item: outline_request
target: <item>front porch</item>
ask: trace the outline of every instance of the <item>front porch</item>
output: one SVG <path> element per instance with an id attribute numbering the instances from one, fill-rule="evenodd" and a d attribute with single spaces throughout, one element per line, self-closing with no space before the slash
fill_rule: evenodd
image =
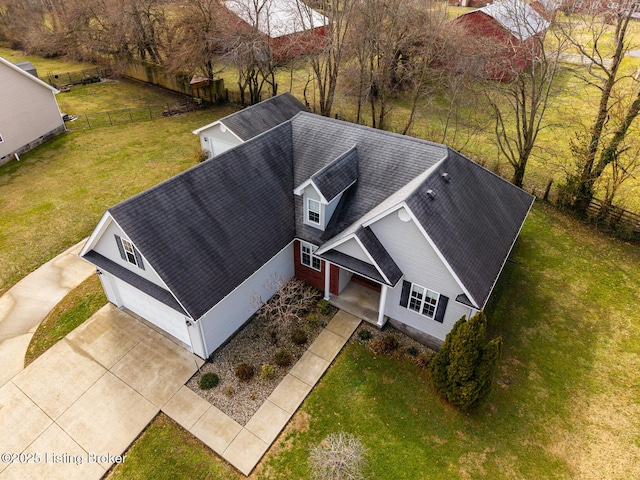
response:
<path id="1" fill-rule="evenodd" d="M 350 281 L 339 295 L 332 294 L 328 300 L 330 304 L 375 326 L 380 328 L 383 326 L 378 324 L 380 300 L 381 293 L 354 281 Z"/>

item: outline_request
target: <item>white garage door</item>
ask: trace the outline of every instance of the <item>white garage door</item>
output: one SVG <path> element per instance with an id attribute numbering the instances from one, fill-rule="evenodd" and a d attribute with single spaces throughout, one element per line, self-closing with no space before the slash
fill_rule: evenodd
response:
<path id="1" fill-rule="evenodd" d="M 191 347 L 191 342 L 185 321 L 185 317 L 174 310 L 151 297 L 143 293 L 126 283 L 114 278 L 114 282 L 119 294 L 119 297 L 123 307 L 128 309 L 152 323 L 187 345 Z"/>

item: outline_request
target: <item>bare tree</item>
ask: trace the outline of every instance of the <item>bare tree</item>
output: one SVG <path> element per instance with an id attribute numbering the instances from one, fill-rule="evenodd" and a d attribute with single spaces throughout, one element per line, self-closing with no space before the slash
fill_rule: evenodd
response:
<path id="1" fill-rule="evenodd" d="M 366 450 L 358 437 L 342 432 L 328 435 L 318 446 L 313 447 L 310 454 L 309 461 L 312 478 L 316 480 L 360 480 L 365 478 L 364 474 L 364 470 L 367 464 L 365 456 Z"/>
<path id="2" fill-rule="evenodd" d="M 587 86 L 597 89 L 599 93 L 598 107 L 588 131 L 578 135 L 572 143 L 572 150 L 576 159 L 576 171 L 568 174 L 565 190 L 566 200 L 578 214 L 585 215 L 595 193 L 596 183 L 601 177 L 607 166 L 618 159 L 624 148 L 624 141 L 633 123 L 640 113 L 640 84 L 632 72 L 625 72 L 622 66 L 623 57 L 631 47 L 631 37 L 630 24 L 633 14 L 639 9 L 636 0 L 623 0 L 615 4 L 611 3 L 604 9 L 598 8 L 571 17 L 571 22 L 564 25 L 564 33 L 569 41 L 590 64 L 585 73 L 578 74 Z M 617 115 L 610 114 L 615 106 L 621 114 Z"/>
<path id="3" fill-rule="evenodd" d="M 492 52 L 508 60 L 507 69 L 511 80 L 495 86 L 489 93 L 489 99 L 495 118 L 494 133 L 499 150 L 506 158 L 513 169 L 512 181 L 516 186 L 522 187 L 528 161 L 535 147 L 539 132 L 546 126 L 544 121 L 554 80 L 558 69 L 558 61 L 562 46 L 559 38 L 549 39 L 549 23 L 529 7 L 518 1 L 501 2 L 518 33 L 515 47 L 509 52 Z"/>
<path id="4" fill-rule="evenodd" d="M 224 10 L 217 0 L 191 0 L 180 8 L 177 18 L 169 33 L 168 66 L 173 71 L 187 71 L 200 74 L 212 79 L 216 73 L 214 66 L 215 59 L 223 55 L 225 44 L 225 31 L 231 19 L 230 14 Z"/>
<path id="5" fill-rule="evenodd" d="M 405 133 L 410 128 L 418 103 L 428 95 L 444 70 L 441 68 L 449 55 L 444 27 L 446 18 L 440 4 L 426 0 L 372 0 L 358 3 L 354 28 L 358 33 L 351 42 L 359 67 L 358 92 L 359 106 L 367 100 L 371 110 L 372 126 L 382 129 L 387 128 L 388 118 L 392 108 L 392 99 L 401 91 L 406 99 L 408 91 L 411 104 L 411 110 L 408 121 L 404 127 Z"/>
<path id="6" fill-rule="evenodd" d="M 237 21 L 229 26 L 229 31 L 225 41 L 225 52 L 222 58 L 226 64 L 236 66 L 238 73 L 238 85 L 241 96 L 241 102 L 245 103 L 245 92 L 249 89 L 249 104 L 260 103 L 262 90 L 265 85 L 270 85 L 272 95 L 277 95 L 277 85 L 275 77 L 275 73 L 278 66 L 275 59 L 270 36 L 272 29 L 272 18 L 271 14 L 272 0 L 232 0 L 228 5 L 244 22 Z"/>
<path id="7" fill-rule="evenodd" d="M 297 1 L 300 16 L 304 27 L 312 31 L 324 27 L 324 39 L 316 38 L 317 46 L 310 50 L 308 58 L 317 84 L 319 110 L 321 115 L 331 116 L 337 86 L 343 64 L 345 60 L 349 39 L 354 33 L 351 27 L 356 0 L 321 0 L 315 4 L 325 15 L 320 17 L 313 9 Z"/>
<path id="8" fill-rule="evenodd" d="M 308 312 L 317 302 L 320 294 L 312 287 L 297 279 L 286 281 L 280 276 L 272 276 L 263 287 L 266 292 L 275 292 L 271 297 L 266 299 L 255 293 L 252 299 L 252 307 L 259 307 L 257 314 L 269 321 L 273 328 L 275 338 L 288 334 L 293 327 L 301 323 Z"/>

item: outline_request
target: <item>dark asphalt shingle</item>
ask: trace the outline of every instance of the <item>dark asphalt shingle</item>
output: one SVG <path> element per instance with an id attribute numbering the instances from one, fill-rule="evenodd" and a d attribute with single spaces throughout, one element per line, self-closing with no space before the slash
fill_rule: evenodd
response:
<path id="1" fill-rule="evenodd" d="M 220 120 L 221 123 L 227 127 L 235 134 L 244 141 L 251 139 L 287 121 L 301 111 L 307 112 L 309 110 L 291 94 L 287 92 L 268 99 L 264 101 L 234 113 Z"/>
<path id="2" fill-rule="evenodd" d="M 479 306 L 483 307 L 533 200 L 531 196 L 445 146 L 306 113 L 298 113 L 295 117 L 245 143 L 113 207 L 109 211 L 191 317 L 199 318 L 297 237 L 319 246 L 341 232 L 397 192 L 407 204 Z M 293 189 L 316 175 L 329 196 L 357 174 L 357 181 L 345 191 L 325 232 L 303 224 L 302 198 L 293 194 Z M 366 227 L 353 230 L 393 285 L 402 277 L 402 273 L 373 233 Z M 374 266 L 330 249 L 320 256 L 382 283 L 386 283 Z M 415 179 L 442 161 L 424 181 Z M 331 175 L 336 179 L 336 187 L 327 181 Z M 449 173 L 449 183 L 442 179 L 443 172 Z M 433 200 L 427 193 L 428 189 L 436 193 Z"/>
<path id="3" fill-rule="evenodd" d="M 160 184 L 110 209 L 111 214 L 191 316 L 196 319 L 200 317 L 289 243 L 294 236 L 292 193 L 293 189 L 290 124 L 285 124 L 260 136 L 261 140 L 243 144 Z"/>

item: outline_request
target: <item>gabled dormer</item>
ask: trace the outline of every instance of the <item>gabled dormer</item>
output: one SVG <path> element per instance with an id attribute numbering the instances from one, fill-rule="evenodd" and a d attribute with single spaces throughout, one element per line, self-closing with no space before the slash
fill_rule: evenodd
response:
<path id="1" fill-rule="evenodd" d="M 357 149 L 355 145 L 318 171 L 294 190 L 294 194 L 303 197 L 303 223 L 321 230 L 325 230 L 344 192 L 358 181 L 358 158 Z"/>

